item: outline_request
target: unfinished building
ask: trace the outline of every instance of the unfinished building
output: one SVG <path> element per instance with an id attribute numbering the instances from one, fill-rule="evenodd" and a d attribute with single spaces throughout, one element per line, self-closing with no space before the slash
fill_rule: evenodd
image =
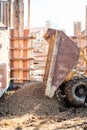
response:
<path id="1" fill-rule="evenodd" d="M 9 79 L 8 84 L 11 83 L 11 85 L 15 84 L 17 83 L 21 85 L 22 84 L 34 79 L 36 72 L 35 70 L 37 69 L 35 64 L 37 59 L 40 58 L 42 58 L 42 54 L 45 59 L 43 63 L 45 68 L 45 64 L 47 55 L 48 44 L 44 44 L 44 41 L 38 42 L 39 44 L 43 43 L 43 44 L 39 46 L 42 47 L 37 49 L 39 50 L 43 49 L 42 52 L 39 53 L 32 53 L 35 52 L 34 48 L 37 48 L 36 45 L 35 45 L 38 40 L 36 42 L 35 37 L 37 37 L 41 32 L 41 38 L 44 32 L 44 30 L 42 33 L 42 28 L 40 32 L 40 33 L 35 32 L 35 36 L 31 34 L 32 30 L 32 28 L 30 31 L 30 0 L 27 0 L 27 10 L 26 10 L 25 9 L 25 1 L 23 0 L 10 0 L 6 1 L 0 1 L 0 16 L 1 24 L 0 28 L 3 29 L 4 29 L 0 39 L 0 40 L 4 42 L 0 45 L 2 47 L 1 52 L 0 58 L 1 62 L 3 58 L 4 62 L 5 60 L 8 70 L 7 75 L 9 75 Z M 25 25 L 24 17 L 25 13 L 27 14 L 27 21 L 27 25 Z M 47 49 L 46 52 L 45 52 L 45 45 Z M 2 39 L 6 36 L 5 40 Z M 39 59 L 40 61 L 37 62 L 41 62 L 41 60 L 42 59 Z M 37 74 L 42 77 L 42 75 Z M 3 56 L 3 52 L 5 52 L 4 54 Z M 28 13 L 24 12 L 27 11 L 27 12 Z M 42 68 L 43 70 L 45 69 L 43 68 Z M 2 46 L 3 43 L 3 48 Z M 33 45 L 34 43 L 34 47 Z M 43 53 L 47 53 L 45 54 Z M 47 26 L 46 27 L 47 29 Z"/>

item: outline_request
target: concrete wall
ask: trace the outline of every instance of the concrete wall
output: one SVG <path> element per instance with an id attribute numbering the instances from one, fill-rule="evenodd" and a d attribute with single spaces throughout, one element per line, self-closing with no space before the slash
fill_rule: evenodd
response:
<path id="1" fill-rule="evenodd" d="M 7 73 L 6 72 L 7 76 L 7 87 L 9 85 L 10 75 L 10 70 L 9 57 L 10 53 L 9 55 L 9 31 L 7 30 L 0 30 L 0 62 L 2 62 L 6 63 Z"/>

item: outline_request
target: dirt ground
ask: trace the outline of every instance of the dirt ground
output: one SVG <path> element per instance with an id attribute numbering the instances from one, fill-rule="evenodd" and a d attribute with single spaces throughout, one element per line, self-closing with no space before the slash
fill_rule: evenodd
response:
<path id="1" fill-rule="evenodd" d="M 24 86 L 24 87 L 17 89 L 9 91 L 8 91 L 0 101 L 0 130 L 87 130 L 87 108 L 81 107 L 83 108 L 76 108 L 68 106 L 67 106 L 65 102 L 60 100 L 58 101 L 54 98 L 50 99 L 45 96 L 44 94 L 45 88 L 41 82 L 35 82 L 33 83 L 29 83 Z"/>

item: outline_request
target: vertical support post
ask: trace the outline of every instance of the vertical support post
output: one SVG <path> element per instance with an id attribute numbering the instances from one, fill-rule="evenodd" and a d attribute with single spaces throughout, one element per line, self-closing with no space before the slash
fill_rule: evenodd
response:
<path id="1" fill-rule="evenodd" d="M 9 6 L 10 10 L 9 8 L 10 14 L 10 20 L 9 18 L 10 22 L 9 20 L 10 24 L 10 25 L 11 30 L 14 26 L 14 18 L 13 5 L 13 1 L 11 0 L 9 2 L 10 5 Z"/>
<path id="2" fill-rule="evenodd" d="M 28 30 L 30 27 L 30 0 L 28 0 Z"/>
<path id="3" fill-rule="evenodd" d="M 1 2 L 1 21 L 3 24 L 3 14 L 4 16 L 3 11 L 3 2 Z"/>
<path id="4" fill-rule="evenodd" d="M 6 3 L 4 1 L 4 14 L 3 18 L 3 22 L 6 26 Z"/>
<path id="5" fill-rule="evenodd" d="M 8 0 L 7 7 L 7 27 L 10 27 L 11 23 L 10 25 L 11 21 L 10 19 L 11 17 L 11 0 Z"/>
<path id="6" fill-rule="evenodd" d="M 24 5 L 23 0 L 19 0 L 19 23 L 18 21 L 19 25 L 19 37 L 22 37 L 23 35 L 24 23 Z"/>
<path id="7" fill-rule="evenodd" d="M 0 23 L 1 21 L 1 2 L 0 4 Z"/>
<path id="8" fill-rule="evenodd" d="M 11 25 L 13 25 L 14 31 L 14 37 L 18 37 L 19 33 L 19 29 L 18 31 L 19 27 L 19 0 L 13 0 L 15 1 L 11 4 L 13 4 L 13 8 L 11 10 L 12 14 L 11 12 L 11 17 L 13 14 L 13 16 L 11 20 Z"/>
<path id="9" fill-rule="evenodd" d="M 6 27 L 8 27 L 8 4 L 6 2 Z"/>
<path id="10" fill-rule="evenodd" d="M 24 28 L 24 5 L 23 0 L 19 0 L 19 37 L 23 37 L 24 35 L 24 30 L 23 32 Z M 23 48 L 24 41 L 23 40 L 19 40 L 19 46 L 21 46 L 21 48 Z M 22 69 L 19 73 L 19 78 L 20 76 L 22 80 L 24 76 L 23 75 L 23 71 Z M 19 66 L 23 68 L 23 59 L 19 61 Z M 19 52 L 22 58 L 23 58 L 23 49 L 21 49 Z"/>

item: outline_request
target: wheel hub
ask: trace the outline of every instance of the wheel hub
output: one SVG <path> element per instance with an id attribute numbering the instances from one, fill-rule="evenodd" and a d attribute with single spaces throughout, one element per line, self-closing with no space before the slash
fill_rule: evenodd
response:
<path id="1" fill-rule="evenodd" d="M 76 88 L 75 92 L 76 96 L 81 97 L 85 97 L 87 93 L 87 89 L 84 85 L 80 85 Z"/>
<path id="2" fill-rule="evenodd" d="M 83 95 L 84 93 L 84 89 L 81 88 L 77 91 L 79 91 L 79 94 Z"/>

